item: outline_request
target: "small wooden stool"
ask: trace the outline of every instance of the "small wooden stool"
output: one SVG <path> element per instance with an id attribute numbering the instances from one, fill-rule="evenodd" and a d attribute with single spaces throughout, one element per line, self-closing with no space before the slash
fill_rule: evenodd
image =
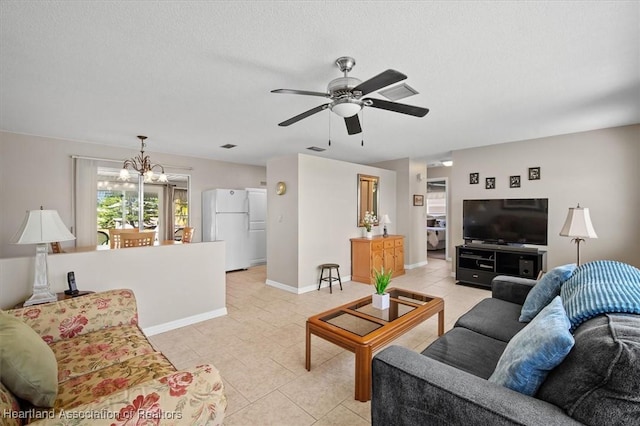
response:
<path id="1" fill-rule="evenodd" d="M 321 269 L 321 273 L 319 281 L 318 289 L 319 291 L 323 280 L 329 282 L 330 293 L 332 293 L 332 282 L 337 280 L 340 284 L 340 288 L 342 292 L 342 285 L 340 276 L 339 271 L 339 265 L 334 263 L 329 263 L 320 265 Z M 329 277 L 322 277 L 326 268 L 329 272 Z M 337 274 L 337 278 L 332 276 L 332 270 L 335 269 Z"/>

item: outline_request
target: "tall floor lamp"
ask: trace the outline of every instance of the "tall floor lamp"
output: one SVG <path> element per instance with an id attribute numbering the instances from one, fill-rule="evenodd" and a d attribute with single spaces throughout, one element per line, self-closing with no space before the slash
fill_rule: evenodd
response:
<path id="1" fill-rule="evenodd" d="M 12 239 L 10 243 L 17 244 L 36 244 L 35 270 L 33 288 L 33 295 L 24 304 L 24 306 L 57 301 L 57 296 L 51 292 L 48 278 L 47 257 L 48 248 L 47 243 L 72 240 L 76 238 L 69 232 L 56 210 L 43 210 L 41 206 L 41 210 L 35 210 L 27 211 L 25 218 L 18 231 Z"/>
<path id="2" fill-rule="evenodd" d="M 580 243 L 585 241 L 586 238 L 598 238 L 591 221 L 589 210 L 588 208 L 581 208 L 579 204 L 576 208 L 570 208 L 564 225 L 560 232 L 560 236 L 572 237 L 571 241 L 576 243 L 577 249 L 577 265 L 580 265 Z"/>

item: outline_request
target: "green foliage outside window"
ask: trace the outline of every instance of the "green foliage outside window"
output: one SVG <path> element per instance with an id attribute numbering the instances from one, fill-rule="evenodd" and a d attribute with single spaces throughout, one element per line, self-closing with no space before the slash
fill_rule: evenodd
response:
<path id="1" fill-rule="evenodd" d="M 138 228 L 138 194 L 133 192 L 111 191 L 98 191 L 97 214 L 97 221 L 98 229 L 106 229 L 119 227 L 123 227 L 121 223 L 124 215 L 125 225 L 129 225 L 133 228 Z M 158 195 L 151 193 L 144 193 L 144 203 L 143 218 L 145 228 L 152 228 L 157 226 L 159 214 L 158 207 Z"/>

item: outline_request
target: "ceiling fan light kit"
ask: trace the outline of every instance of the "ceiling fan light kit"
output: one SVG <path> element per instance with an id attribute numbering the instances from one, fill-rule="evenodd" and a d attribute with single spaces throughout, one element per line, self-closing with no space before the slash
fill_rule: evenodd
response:
<path id="1" fill-rule="evenodd" d="M 272 90 L 272 93 L 293 94 L 324 97 L 332 100 L 332 101 L 309 110 L 280 123 L 279 126 L 288 126 L 328 108 L 337 115 L 344 118 L 349 136 L 362 132 L 358 113 L 366 106 L 419 117 L 423 117 L 430 111 L 425 108 L 372 98 L 361 98 L 364 96 L 406 79 L 407 76 L 393 69 L 389 69 L 363 82 L 356 78 L 347 76 L 356 63 L 353 57 L 344 56 L 337 59 L 336 64 L 344 75 L 333 80 L 328 84 L 326 93 L 291 89 L 280 89 Z M 418 92 L 408 86 L 402 85 L 411 90 L 403 90 L 403 93 L 414 94 Z"/>
<path id="2" fill-rule="evenodd" d="M 331 111 L 343 118 L 351 117 L 359 113 L 362 108 L 362 101 L 350 98 L 343 98 L 337 100 L 330 105 Z"/>

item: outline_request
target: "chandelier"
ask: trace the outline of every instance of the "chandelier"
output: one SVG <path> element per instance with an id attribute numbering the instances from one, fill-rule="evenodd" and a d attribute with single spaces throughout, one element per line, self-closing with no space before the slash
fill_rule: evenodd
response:
<path id="1" fill-rule="evenodd" d="M 145 140 L 148 138 L 145 136 L 137 136 L 141 142 L 141 147 L 140 154 L 137 156 L 124 161 L 123 167 L 120 172 L 119 179 L 125 181 L 129 180 L 130 177 L 129 166 L 143 176 L 145 183 L 150 183 L 157 179 L 158 182 L 165 183 L 169 181 L 162 165 L 151 163 L 150 157 L 144 153 L 144 150 L 146 145 Z M 161 174 L 156 178 L 153 171 L 154 168 L 158 168 L 161 170 Z"/>

